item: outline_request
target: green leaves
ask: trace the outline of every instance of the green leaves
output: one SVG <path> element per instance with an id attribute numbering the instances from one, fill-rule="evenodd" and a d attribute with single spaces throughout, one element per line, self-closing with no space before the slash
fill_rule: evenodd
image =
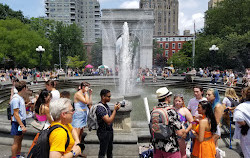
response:
<path id="1" fill-rule="evenodd" d="M 102 64 L 102 39 L 97 39 L 97 42 L 92 46 L 91 55 L 92 59 L 91 64 L 92 65 L 97 68 L 98 66 Z"/>
<path id="2" fill-rule="evenodd" d="M 196 46 L 196 50 L 195 67 L 204 67 L 211 66 L 213 62 L 214 66 L 221 69 L 234 68 L 240 70 L 250 66 L 250 58 L 249 49 L 250 35 L 249 37 L 250 29 L 250 0 L 225 0 L 220 2 L 218 6 L 214 8 L 208 10 L 205 15 L 205 25 L 204 32 L 197 35 Z M 208 50 L 213 44 L 217 45 L 219 47 L 219 51 L 214 54 Z"/>
<path id="3" fill-rule="evenodd" d="M 68 58 L 66 57 L 70 56 L 73 57 L 77 55 L 82 60 L 86 60 L 86 54 L 83 47 L 82 32 L 80 28 L 80 27 L 75 24 L 69 25 L 65 25 L 61 22 L 56 22 L 55 29 L 51 34 L 50 37 L 52 48 L 53 50 L 52 55 L 54 60 L 53 60 L 52 64 L 58 64 L 59 62 L 59 44 L 61 44 L 61 50 L 60 48 L 61 53 L 62 63 L 63 66 L 67 66 L 64 64 L 66 63 Z"/>
<path id="4" fill-rule="evenodd" d="M 41 37 L 37 32 L 30 30 L 29 24 L 25 24 L 20 21 L 21 20 L 15 19 L 7 19 L 5 20 L 0 20 L 0 28 L 1 32 L 0 37 L 0 49 L 1 47 L 0 53 L 2 58 L 0 60 L 7 59 L 5 58 L 11 59 L 11 62 L 9 66 L 26 67 L 33 67 L 38 66 L 39 58 L 39 56 L 35 49 L 37 46 L 42 45 L 45 49 L 46 47 L 46 51 L 49 50 L 49 42 L 45 37 Z M 50 60 L 52 56 L 46 55 L 43 60 Z M 43 66 L 47 66 L 46 62 L 43 62 Z"/>
<path id="5" fill-rule="evenodd" d="M 173 65 L 175 66 L 173 67 L 181 68 L 185 68 L 189 66 L 190 66 L 190 64 L 191 58 L 184 54 L 184 52 L 177 52 L 179 53 L 174 53 L 171 58 L 167 61 L 168 65 L 174 64 Z"/>
<path id="6" fill-rule="evenodd" d="M 77 55 L 73 57 L 69 56 L 66 58 L 68 59 L 67 62 L 67 67 L 74 68 L 83 68 L 84 65 L 82 65 L 86 62 L 85 61 L 81 61 L 80 58 L 81 57 Z"/>
<path id="7" fill-rule="evenodd" d="M 10 6 L 0 4 L 0 60 L 1 66 L 7 68 L 12 67 L 20 67 L 18 68 L 27 67 L 39 67 L 40 63 L 40 55 L 35 49 L 40 45 L 45 48 L 45 52 L 42 52 L 42 69 L 50 68 L 50 69 L 54 67 L 54 64 L 59 64 L 59 44 L 61 44 L 61 52 L 62 66 L 66 66 L 67 56 L 71 56 L 73 57 L 77 56 L 81 60 L 86 60 L 86 54 L 83 47 L 83 42 L 82 31 L 79 26 L 75 24 L 69 25 L 65 25 L 61 22 L 55 22 L 55 21 L 42 18 L 32 18 L 29 20 L 24 17 L 21 11 L 14 11 L 8 7 Z M 79 67 L 83 67 L 82 62 L 76 66 Z"/>
<path id="8" fill-rule="evenodd" d="M 249 30 L 250 30 L 250 20 L 249 16 L 250 14 L 250 10 L 249 5 L 250 7 L 250 1 L 248 0 L 224 0 L 217 5 L 219 6 L 208 10 L 206 13 L 205 18 L 206 19 L 205 30 L 204 30 L 206 35 L 216 35 L 220 37 L 224 37 L 234 32 L 241 35 L 245 33 Z"/>

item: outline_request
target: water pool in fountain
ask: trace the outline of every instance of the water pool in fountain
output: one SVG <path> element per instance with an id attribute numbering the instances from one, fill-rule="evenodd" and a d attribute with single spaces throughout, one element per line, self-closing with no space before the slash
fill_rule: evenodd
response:
<path id="1" fill-rule="evenodd" d="M 145 97 L 149 98 L 148 99 L 149 106 L 151 111 L 153 107 L 157 105 L 157 100 L 155 92 L 160 87 L 146 86 L 138 86 L 138 85 L 133 89 L 136 89 L 136 93 L 141 95 L 141 96 L 136 98 L 126 99 L 131 102 L 132 102 L 132 106 L 131 119 L 133 121 L 146 121 L 146 114 L 144 106 L 143 98 Z M 91 87 L 93 90 L 93 97 L 92 95 L 93 104 L 98 103 L 100 100 L 100 91 L 105 88 L 105 89 L 109 89 L 111 92 L 111 101 L 110 101 L 112 104 L 112 97 L 116 97 L 116 94 L 120 94 L 117 92 L 119 91 L 116 86 L 108 86 L 102 85 L 104 86 L 95 86 Z M 193 97 L 193 94 L 192 89 L 178 88 L 170 87 L 169 90 L 173 92 L 173 94 L 183 94 L 184 96 L 185 105 L 187 105 L 189 100 Z M 61 89 L 58 91 L 64 91 L 62 90 L 70 91 L 71 95 L 71 99 L 73 100 L 73 96 L 76 91 L 76 89 L 74 88 L 69 88 L 67 89 Z M 172 98 L 172 103 L 173 101 L 173 96 Z"/>

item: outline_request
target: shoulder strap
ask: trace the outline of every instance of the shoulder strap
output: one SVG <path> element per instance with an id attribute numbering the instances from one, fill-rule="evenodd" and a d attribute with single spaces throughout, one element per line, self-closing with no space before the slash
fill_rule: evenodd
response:
<path id="1" fill-rule="evenodd" d="M 231 97 L 226 97 L 228 98 L 231 103 L 233 100 Z"/>
<path id="2" fill-rule="evenodd" d="M 48 136 L 48 138 L 50 134 L 54 129 L 58 128 L 62 128 L 66 131 L 67 135 L 67 141 L 65 145 L 65 152 L 69 144 L 70 139 L 69 136 L 68 132 L 65 128 L 60 125 L 55 125 L 49 128 Z"/>
<path id="3" fill-rule="evenodd" d="M 108 114 L 108 111 L 106 107 L 101 103 L 98 103 L 97 106 L 99 106 L 104 107 L 104 108 Z"/>
<path id="4" fill-rule="evenodd" d="M 231 103 L 231 106 L 236 106 L 239 104 L 238 101 L 233 99 L 234 98 L 228 97 L 227 97 Z M 235 105 L 236 103 L 237 105 Z"/>

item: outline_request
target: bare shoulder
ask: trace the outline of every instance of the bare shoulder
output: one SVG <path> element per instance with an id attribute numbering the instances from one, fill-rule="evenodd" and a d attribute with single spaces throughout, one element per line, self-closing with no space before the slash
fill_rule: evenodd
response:
<path id="1" fill-rule="evenodd" d="M 205 119 L 200 120 L 200 123 L 208 123 L 208 119 L 207 118 L 203 118 Z"/>
<path id="2" fill-rule="evenodd" d="M 224 108 L 222 104 L 218 103 L 215 107 L 215 110 L 219 109 L 217 110 L 223 110 Z"/>
<path id="3" fill-rule="evenodd" d="M 183 111 L 188 112 L 190 112 L 188 108 L 186 107 L 182 107 Z"/>

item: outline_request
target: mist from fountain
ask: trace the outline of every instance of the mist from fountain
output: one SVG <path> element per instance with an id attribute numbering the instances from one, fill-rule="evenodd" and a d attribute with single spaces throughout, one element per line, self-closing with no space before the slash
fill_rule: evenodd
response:
<path id="1" fill-rule="evenodd" d="M 121 95 L 125 95 L 132 94 L 136 83 L 136 79 L 137 69 L 135 65 L 136 65 L 138 57 L 138 52 L 137 50 L 133 59 L 133 46 L 134 38 L 132 41 L 130 38 L 128 23 L 126 22 L 124 22 L 123 29 L 123 33 L 121 37 L 122 39 L 122 43 L 120 51 L 118 52 L 119 54 L 118 62 L 119 68 L 119 91 Z"/>

